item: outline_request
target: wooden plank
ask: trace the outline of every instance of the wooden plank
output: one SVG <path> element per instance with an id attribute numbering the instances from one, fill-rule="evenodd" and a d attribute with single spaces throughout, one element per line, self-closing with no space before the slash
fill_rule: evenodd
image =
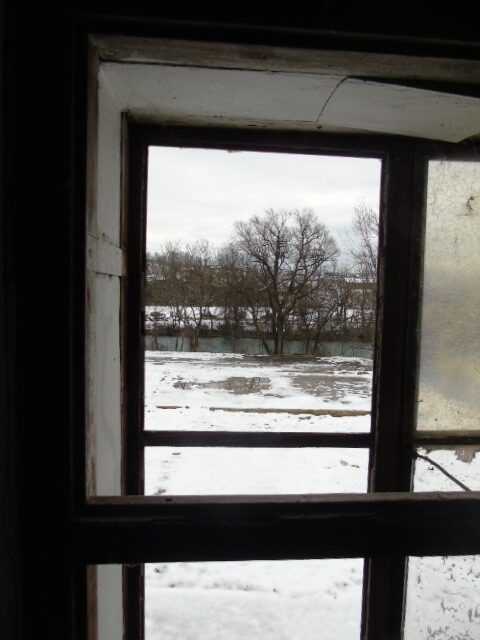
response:
<path id="1" fill-rule="evenodd" d="M 87 265 L 88 270 L 105 275 L 121 276 L 125 275 L 125 254 L 120 248 L 104 240 L 88 235 L 87 246 Z"/>
<path id="2" fill-rule="evenodd" d="M 84 584 L 81 585 L 84 592 L 83 597 L 86 598 L 86 611 L 84 612 L 87 622 L 87 633 L 86 631 L 87 640 L 98 640 L 98 593 L 97 589 L 98 585 L 97 567 L 94 565 L 90 565 L 85 568 L 86 573 L 84 577 Z M 77 572 L 81 572 L 79 568 Z"/>
<path id="3" fill-rule="evenodd" d="M 292 153 L 298 152 L 303 154 L 377 158 L 385 155 L 388 149 L 398 146 L 400 138 L 393 136 L 380 136 L 373 134 L 346 134 L 301 132 L 253 129 L 239 129 L 218 126 L 214 128 L 194 126 L 182 126 L 167 124 L 161 127 L 154 125 L 131 121 L 130 132 L 135 138 L 143 139 L 146 144 L 157 146 L 168 146 L 253 151 L 263 152 Z"/>
<path id="4" fill-rule="evenodd" d="M 410 331 L 414 330 L 416 323 L 411 310 L 412 247 L 414 202 L 413 197 L 414 173 L 414 150 L 406 143 L 404 148 L 391 154 L 383 166 L 382 185 L 382 213 L 380 226 L 377 328 L 372 405 L 374 430 L 376 434 L 370 491 L 393 491 L 410 490 L 410 479 L 411 451 L 406 436 L 411 430 L 412 415 L 406 413 L 405 395 L 411 388 L 416 378 L 410 379 L 407 386 L 407 360 L 415 360 L 410 350 L 417 345 L 408 344 L 409 328 L 413 321 Z"/>
<path id="5" fill-rule="evenodd" d="M 480 492 L 467 494 L 441 493 L 297 496 L 181 497 L 142 497 L 95 499 L 75 522 L 71 531 L 71 553 L 74 562 L 85 563 L 144 562 L 349 557 L 374 557 L 418 555 L 441 555 L 475 553 L 480 552 Z M 432 536 L 432 522 L 436 533 Z"/>
<path id="6" fill-rule="evenodd" d="M 190 41 L 164 38 L 159 39 L 114 35 L 95 35 L 90 38 L 103 61 L 119 62 L 165 64 L 259 70 L 295 73 L 338 74 L 351 77 L 388 78 L 403 79 L 410 82 L 412 78 L 430 81 L 435 78 L 438 82 L 468 83 L 474 81 L 478 69 L 476 60 L 466 59 L 456 60 L 409 55 L 397 56 L 390 53 L 370 53 L 367 57 L 363 51 L 316 49 L 255 44 L 244 45 L 230 42 L 226 46 L 222 40 L 208 42 L 197 39 Z"/>
<path id="7" fill-rule="evenodd" d="M 404 146 L 393 151 L 385 163 L 382 184 L 382 217 L 379 258 L 379 277 L 376 361 L 374 371 L 373 404 L 375 437 L 370 484 L 370 491 L 410 491 L 413 467 L 411 441 L 416 415 L 416 400 L 418 341 L 417 329 L 419 316 L 426 174 L 426 163 L 418 143 L 412 144 L 407 141 Z M 363 637 L 373 640 L 400 640 L 402 633 L 406 559 L 397 557 L 379 562 L 375 559 L 367 561 L 364 574 Z"/>
<path id="8" fill-rule="evenodd" d="M 472 510 L 477 509 L 480 515 L 480 490 L 467 494 L 455 492 L 382 492 L 361 493 L 278 495 L 259 495 L 163 496 L 128 495 L 122 496 L 92 496 L 73 520 L 77 521 L 99 519 L 132 517 L 136 519 L 140 517 L 147 519 L 171 513 L 177 509 L 192 508 L 201 515 L 205 505 L 210 509 L 230 507 L 234 510 L 240 505 L 244 505 L 255 510 L 273 508 L 277 505 L 286 505 L 294 511 L 303 511 L 304 509 L 325 510 L 337 513 L 354 509 L 367 512 L 371 508 L 380 512 L 382 508 L 406 510 L 411 507 L 415 512 L 421 504 L 429 509 L 455 509 L 457 502 L 461 510 L 468 508 Z M 477 543 L 480 551 L 480 539 Z"/>
<path id="9" fill-rule="evenodd" d="M 106 275 L 89 272 L 87 282 L 88 305 L 87 310 L 87 395 L 86 402 L 89 430 L 88 437 L 88 487 L 90 492 L 104 495 L 121 494 L 121 437 L 120 428 L 122 420 L 121 389 L 120 330 L 119 312 L 120 298 L 120 278 Z"/>
<path id="10" fill-rule="evenodd" d="M 143 640 L 144 636 L 145 617 L 144 612 L 144 595 L 145 591 L 144 574 L 144 564 L 127 565 L 123 565 L 123 600 L 124 622 L 124 640 Z"/>
<path id="11" fill-rule="evenodd" d="M 416 446 L 435 445 L 449 446 L 453 449 L 460 446 L 473 445 L 480 445 L 480 433 L 470 433 L 450 431 L 443 431 L 439 432 L 417 432 L 414 436 L 414 442 Z"/>
<path id="12" fill-rule="evenodd" d="M 272 127 L 316 129 L 318 115 L 339 83 L 344 79 L 342 75 L 301 73 L 272 73 L 266 70 L 252 70 L 202 67 L 197 65 L 178 65 L 122 64 L 102 62 L 100 78 L 114 98 L 118 110 L 122 112 L 129 111 L 162 122 L 174 121 L 222 123 L 229 122 L 237 126 L 251 122 L 267 124 Z"/>
<path id="13" fill-rule="evenodd" d="M 416 88 L 406 85 L 370 81 L 361 79 L 347 78 L 336 89 L 318 120 L 319 124 L 348 126 L 354 129 L 412 136 L 450 142 L 458 142 L 477 134 L 480 127 L 480 102 L 478 98 Z"/>
<path id="14" fill-rule="evenodd" d="M 399 640 L 403 634 L 403 618 L 405 595 L 406 563 L 405 554 L 387 557 L 372 557 L 366 561 L 364 572 L 364 585 L 361 638 L 367 640 Z"/>
<path id="15" fill-rule="evenodd" d="M 144 138 L 132 136 L 129 128 L 128 133 L 128 187 L 127 210 L 124 217 L 124 223 L 127 236 L 124 240 L 126 245 L 128 259 L 127 264 L 127 276 L 122 289 L 122 309 L 123 313 L 122 332 L 122 347 L 124 402 L 125 415 L 124 426 L 124 445 L 123 468 L 124 493 L 136 494 L 143 493 L 144 473 L 143 447 L 141 441 L 144 417 L 144 303 L 143 305 L 146 264 L 146 190 L 148 171 L 148 144 Z"/>
<path id="16" fill-rule="evenodd" d="M 220 431 L 165 431 L 144 431 L 142 437 L 144 446 L 224 447 L 274 448 L 323 447 L 368 448 L 372 439 L 370 433 L 321 433 L 299 432 L 242 432 Z"/>
<path id="17" fill-rule="evenodd" d="M 103 77 L 102 70 L 100 65 L 97 79 L 98 85 L 98 120 L 96 133 L 97 137 L 97 157 L 96 168 L 97 172 L 96 183 L 97 190 L 93 202 L 93 210 L 88 212 L 89 226 L 89 234 L 99 238 L 103 238 L 115 246 L 120 246 L 121 185 L 121 119 L 119 115 L 115 97 L 106 83 L 98 80 Z"/>

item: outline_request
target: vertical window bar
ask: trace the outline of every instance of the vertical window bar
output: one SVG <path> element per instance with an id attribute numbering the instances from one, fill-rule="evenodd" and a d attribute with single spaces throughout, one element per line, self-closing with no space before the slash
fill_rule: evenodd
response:
<path id="1" fill-rule="evenodd" d="M 412 242 L 415 236 L 415 219 L 419 201 L 423 202 L 423 188 L 415 170 L 415 151 L 411 141 L 401 142 L 392 146 L 382 168 L 381 229 L 380 233 L 377 326 L 376 370 L 373 389 L 372 422 L 375 441 L 371 454 L 369 491 L 410 491 L 412 465 L 409 433 L 412 421 L 408 419 L 408 407 L 414 404 L 414 391 L 406 392 L 408 363 L 416 359 L 416 341 L 410 344 L 409 324 L 416 315 L 414 302 L 419 299 L 413 284 L 419 280 L 419 266 L 416 272 Z M 143 424 L 143 330 L 141 319 L 142 295 L 145 267 L 145 202 L 148 156 L 147 135 L 130 124 L 133 135 L 129 149 L 129 189 L 127 226 L 129 239 L 128 253 L 138 258 L 129 262 L 125 301 L 127 322 L 125 348 L 125 369 L 129 373 L 125 388 L 127 403 L 125 494 L 143 494 L 143 449 L 141 439 Z M 403 600 L 406 558 L 366 561 L 362 623 L 362 639 L 401 638 L 403 615 Z M 124 569 L 127 638 L 143 638 L 143 565 Z"/>
<path id="2" fill-rule="evenodd" d="M 142 440 L 144 413 L 144 335 L 143 308 L 146 264 L 145 246 L 146 222 L 146 191 L 148 171 L 148 146 L 143 136 L 136 133 L 128 138 L 128 169 L 124 187 L 126 193 L 127 211 L 122 231 L 127 235 L 124 241 L 127 257 L 127 274 L 123 294 L 122 310 L 124 334 L 122 355 L 124 359 L 123 401 L 125 421 L 123 428 L 125 446 L 122 469 L 124 495 L 144 495 L 144 449 Z M 126 640 L 144 640 L 144 564 L 123 567 L 124 632 Z"/>
<path id="3" fill-rule="evenodd" d="M 411 434 L 413 429 L 416 392 L 417 362 L 417 334 L 421 269 L 421 248 L 423 240 L 426 162 L 419 156 L 415 142 L 401 142 L 389 155 L 382 168 L 381 223 L 379 250 L 379 263 L 376 349 L 372 409 L 374 443 L 371 455 L 369 491 L 410 491 L 412 480 Z M 367 640 L 400 640 L 402 636 L 406 572 L 406 557 L 367 560 L 365 565 L 362 621 L 362 639 Z"/>
<path id="4" fill-rule="evenodd" d="M 144 460 L 142 440 L 144 413 L 144 347 L 143 304 L 145 275 L 146 191 L 148 160 L 148 147 L 143 137 L 136 133 L 130 136 L 129 145 L 128 207 L 126 224 L 127 238 L 127 272 L 124 292 L 123 318 L 124 326 L 123 355 L 124 361 L 123 402 L 126 419 L 124 430 L 126 447 L 125 451 L 123 472 L 124 480 L 124 493 L 128 495 L 142 495 L 144 490 Z"/>

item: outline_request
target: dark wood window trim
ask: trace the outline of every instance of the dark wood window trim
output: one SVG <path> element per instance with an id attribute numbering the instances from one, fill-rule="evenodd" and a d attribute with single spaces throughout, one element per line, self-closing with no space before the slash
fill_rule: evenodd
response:
<path id="1" fill-rule="evenodd" d="M 122 302 L 122 314 L 125 321 L 123 349 L 125 379 L 123 492 L 133 498 L 79 500 L 72 532 L 77 549 L 73 554 L 74 562 L 120 562 L 124 564 L 126 629 L 129 639 L 143 637 L 142 562 L 153 561 L 317 557 L 366 557 L 363 598 L 362 640 L 400 638 L 402 633 L 406 556 L 473 552 L 479 548 L 472 541 L 480 511 L 480 493 L 470 492 L 467 501 L 457 494 L 442 494 L 442 503 L 436 494 L 410 494 L 417 371 L 417 331 L 427 158 L 435 156 L 454 155 L 475 156 L 474 148 L 425 143 L 415 139 L 374 135 L 342 135 L 225 129 L 151 126 L 126 121 L 123 141 L 126 194 L 126 247 L 128 258 L 128 282 Z M 143 447 L 190 440 L 200 447 L 199 434 L 143 432 L 143 359 L 142 284 L 144 272 L 145 196 L 148 144 L 184 146 L 190 146 L 374 157 L 383 159 L 378 307 L 372 414 L 373 431 L 364 442 L 371 450 L 369 495 L 316 496 L 311 500 L 303 496 L 249 497 L 229 500 L 233 510 L 220 498 L 194 499 L 140 497 L 143 492 Z M 342 442 L 343 446 L 363 446 L 361 438 L 346 434 L 329 434 L 320 446 Z M 210 446 L 241 446 L 244 437 L 226 434 L 208 436 Z M 263 435 L 248 434 L 248 446 L 272 446 Z M 432 520 L 449 521 L 437 529 L 435 541 L 427 539 Z M 301 440 L 277 438 L 275 446 L 297 446 L 310 440 Z M 246 533 L 255 541 L 254 546 L 245 544 Z"/>
<path id="2" fill-rule="evenodd" d="M 42 628 L 49 637 L 87 638 L 87 615 L 94 603 L 87 599 L 88 563 L 136 563 L 174 559 L 167 543 L 179 533 L 178 553 L 189 552 L 188 535 L 204 532 L 210 518 L 221 521 L 225 529 L 258 533 L 257 556 L 286 557 L 305 535 L 307 553 L 380 557 L 423 553 L 436 555 L 480 552 L 480 491 L 467 494 L 420 494 L 401 493 L 338 497 L 333 507 L 328 496 L 315 496 L 304 510 L 284 497 L 273 502 L 259 497 L 258 508 L 246 505 L 238 518 L 215 497 L 202 504 L 201 512 L 186 499 L 168 503 L 136 497 L 85 499 L 86 446 L 85 385 L 85 235 L 86 187 L 96 176 L 85 175 L 86 149 L 87 37 L 91 34 L 108 33 L 112 35 L 266 45 L 310 50 L 357 51 L 364 59 L 373 51 L 401 57 L 408 54 L 422 56 L 428 63 L 437 60 L 479 61 L 478 36 L 471 21 L 452 12 L 432 24 L 428 10 L 414 22 L 405 13 L 394 21 L 368 11 L 349 20 L 344 11 L 324 7 L 318 20 L 276 21 L 260 23 L 253 16 L 231 18 L 229 25 L 162 15 L 161 10 L 132 5 L 128 8 L 93 8 L 85 2 L 57 9 L 47 2 L 33 3 L 22 0 L 9 5 L 7 25 L 7 167 L 7 279 L 4 283 L 10 308 L 6 334 L 12 387 L 8 468 L 14 475 L 11 492 L 20 515 L 19 555 L 13 558 L 11 591 L 17 595 L 17 607 L 10 617 L 12 633 L 28 636 Z M 56 339 L 36 344 L 37 363 L 32 364 L 30 334 L 32 304 L 55 310 L 57 320 Z M 41 287 L 31 287 L 32 263 L 59 276 Z M 223 554 L 252 556 L 238 533 L 228 549 L 219 544 Z M 52 322 L 50 314 L 39 314 L 36 320 L 37 333 L 51 336 Z M 33 426 L 44 408 L 48 409 L 49 437 Z M 37 172 L 30 172 L 33 158 L 25 159 L 25 148 L 38 152 Z M 33 493 L 40 479 L 50 496 L 47 500 Z M 43 362 L 52 362 L 57 376 L 44 376 Z M 41 96 L 41 125 L 31 112 Z M 211 545 L 200 548 L 200 542 L 190 553 L 213 554 Z M 469 85 L 464 91 L 478 95 L 478 86 Z M 17 532 L 16 517 L 6 530 Z M 32 371 L 38 375 L 35 388 L 31 387 Z M 431 534 L 431 523 L 435 521 L 435 538 Z"/>
<path id="3" fill-rule="evenodd" d="M 137 496 L 143 493 L 144 446 L 249 446 L 260 447 L 337 446 L 370 448 L 369 494 L 357 496 L 297 496 L 220 498 L 152 498 L 92 499 L 77 530 L 82 536 L 99 535 L 116 529 L 119 539 L 118 555 L 109 545 L 110 562 L 114 555 L 125 562 L 365 556 L 362 639 L 402 638 L 407 555 L 466 553 L 475 548 L 473 530 L 479 528 L 480 494 L 443 494 L 441 503 L 436 494 L 410 494 L 414 445 L 440 439 L 432 433 L 414 438 L 419 313 L 427 162 L 429 157 L 474 157 L 472 150 L 452 145 L 440 145 L 393 137 L 319 135 L 153 126 L 130 123 L 128 129 L 128 282 L 125 294 L 125 365 L 128 403 L 126 412 L 125 493 Z M 142 285 L 145 269 L 145 203 L 148 145 L 180 146 L 374 157 L 382 159 L 381 232 L 380 230 L 377 327 L 371 434 L 258 434 L 163 432 L 143 431 L 143 350 Z M 127 626 L 131 639 L 143 636 L 143 568 L 126 568 L 129 617 Z M 462 438 L 442 433 L 441 443 L 459 444 Z M 444 522 L 432 541 L 427 523 Z M 106 518 L 100 526 L 94 521 L 102 516 Z"/>
<path id="4" fill-rule="evenodd" d="M 269 447 L 274 446 L 290 447 L 321 446 L 367 447 L 372 451 L 372 434 L 275 434 L 253 433 L 246 434 L 222 433 L 146 432 L 143 426 L 143 399 L 144 352 L 142 292 L 141 287 L 145 280 L 146 212 L 146 190 L 148 149 L 149 145 L 199 147 L 238 150 L 273 151 L 287 153 L 297 152 L 306 154 L 347 155 L 362 157 L 377 157 L 385 163 L 388 156 L 388 145 L 380 144 L 371 136 L 359 136 L 346 139 L 341 136 L 318 136 L 310 134 L 295 134 L 237 131 L 229 129 L 160 127 L 131 124 L 128 129 L 129 163 L 128 180 L 129 188 L 127 220 L 127 252 L 128 258 L 126 298 L 125 355 L 127 377 L 124 382 L 128 400 L 126 432 L 125 468 L 123 473 L 126 483 L 126 493 L 141 494 L 144 490 L 144 447 L 180 444 L 187 446 Z M 133 638 L 143 636 L 144 616 L 143 603 L 144 581 L 143 566 L 125 571 L 125 591 L 129 594 L 137 592 L 137 598 L 129 598 L 127 625 Z"/>
<path id="5" fill-rule="evenodd" d="M 146 193 L 148 147 L 155 145 L 255 151 L 273 151 L 283 153 L 294 153 L 372 157 L 385 161 L 389 153 L 389 144 L 378 140 L 375 136 L 356 136 L 348 137 L 332 135 L 296 134 L 281 132 L 241 131 L 230 129 L 174 127 L 161 127 L 131 122 L 128 128 L 129 165 L 128 178 L 129 189 L 127 221 L 127 283 L 125 291 L 125 328 L 124 355 L 126 376 L 124 382 L 127 399 L 125 434 L 126 442 L 123 476 L 125 480 L 125 494 L 143 494 L 144 446 L 167 446 L 180 441 L 186 446 L 205 446 L 207 441 L 210 446 L 296 447 L 301 446 L 339 446 L 368 447 L 373 443 L 371 434 L 286 434 L 254 433 L 236 434 L 208 432 L 208 434 L 164 431 L 143 431 L 143 391 L 144 351 L 142 291 L 145 275 Z M 398 141 L 392 138 L 390 145 L 394 147 L 398 146 Z"/>

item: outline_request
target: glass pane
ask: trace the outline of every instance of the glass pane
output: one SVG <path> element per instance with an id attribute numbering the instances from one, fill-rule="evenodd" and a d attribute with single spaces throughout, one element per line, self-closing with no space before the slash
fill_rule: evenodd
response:
<path id="1" fill-rule="evenodd" d="M 363 559 L 341 559 L 337 560 L 275 561 L 150 564 L 145 567 L 145 590 L 146 640 L 319 640 L 352 640 L 359 638 L 363 571 Z"/>
<path id="2" fill-rule="evenodd" d="M 148 173 L 145 393 L 145 427 L 150 430 L 328 431 L 369 432 L 370 426 L 373 342 L 375 319 L 380 160 L 372 159 L 261 152 L 231 152 L 215 149 L 150 147 Z"/>
<path id="3" fill-rule="evenodd" d="M 424 492 L 433 491 L 461 491 L 465 489 L 454 481 L 448 474 L 471 490 L 480 490 L 480 448 L 476 446 L 458 446 L 437 447 L 433 449 L 423 448 L 418 449 L 418 454 L 428 457 L 429 460 L 417 458 L 415 462 L 414 477 L 414 491 Z"/>
<path id="4" fill-rule="evenodd" d="M 480 556 L 454 556 L 450 557 L 433 557 L 417 558 L 409 558 L 404 640 L 477 640 L 480 636 L 480 595 L 478 587 L 480 576 Z"/>
<path id="5" fill-rule="evenodd" d="M 421 350 L 417 429 L 432 431 L 446 430 L 467 431 L 480 430 L 480 357 L 478 324 L 480 313 L 480 162 L 432 161 L 429 165 L 428 189 L 421 336 Z"/>
<path id="6" fill-rule="evenodd" d="M 356 492 L 365 492 L 367 488 L 368 450 L 327 448 L 277 449 L 218 448 L 207 447 L 197 448 L 149 447 L 145 453 L 145 494 L 150 495 L 175 494 L 179 495 L 285 494 Z"/>

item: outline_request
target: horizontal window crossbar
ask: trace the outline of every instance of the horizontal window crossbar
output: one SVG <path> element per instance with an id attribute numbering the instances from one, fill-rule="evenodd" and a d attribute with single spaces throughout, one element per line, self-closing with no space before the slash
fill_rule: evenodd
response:
<path id="1" fill-rule="evenodd" d="M 430 445 L 445 445 L 453 447 L 472 445 L 480 445 L 480 432 L 474 432 L 470 434 L 464 432 L 462 433 L 457 432 L 453 431 L 429 432 L 417 432 L 414 437 L 415 444 L 419 446 Z"/>
<path id="2" fill-rule="evenodd" d="M 451 555 L 480 553 L 480 491 L 467 494 L 449 493 L 401 493 L 286 496 L 152 497 L 97 498 L 90 502 L 82 516 L 74 522 L 71 541 L 72 561 L 79 563 L 125 563 L 257 559 L 296 559 L 342 557 L 377 557 L 407 555 Z"/>
<path id="3" fill-rule="evenodd" d="M 380 137 L 374 134 L 361 134 L 357 133 L 349 135 L 324 132 L 320 135 L 317 133 L 297 131 L 286 131 L 237 128 L 233 127 L 203 127 L 166 125 L 161 127 L 132 119 L 130 123 L 130 130 L 144 145 L 200 148 L 283 153 L 296 153 L 321 155 L 347 155 L 353 157 L 381 157 L 389 151 L 399 149 L 405 142 L 394 135 Z"/>
<path id="4" fill-rule="evenodd" d="M 165 431 L 144 431 L 142 435 L 143 446 L 223 447 L 276 448 L 327 447 L 350 448 L 369 448 L 372 439 L 370 433 L 328 433 L 292 432 L 242 432 L 220 431 Z"/>

